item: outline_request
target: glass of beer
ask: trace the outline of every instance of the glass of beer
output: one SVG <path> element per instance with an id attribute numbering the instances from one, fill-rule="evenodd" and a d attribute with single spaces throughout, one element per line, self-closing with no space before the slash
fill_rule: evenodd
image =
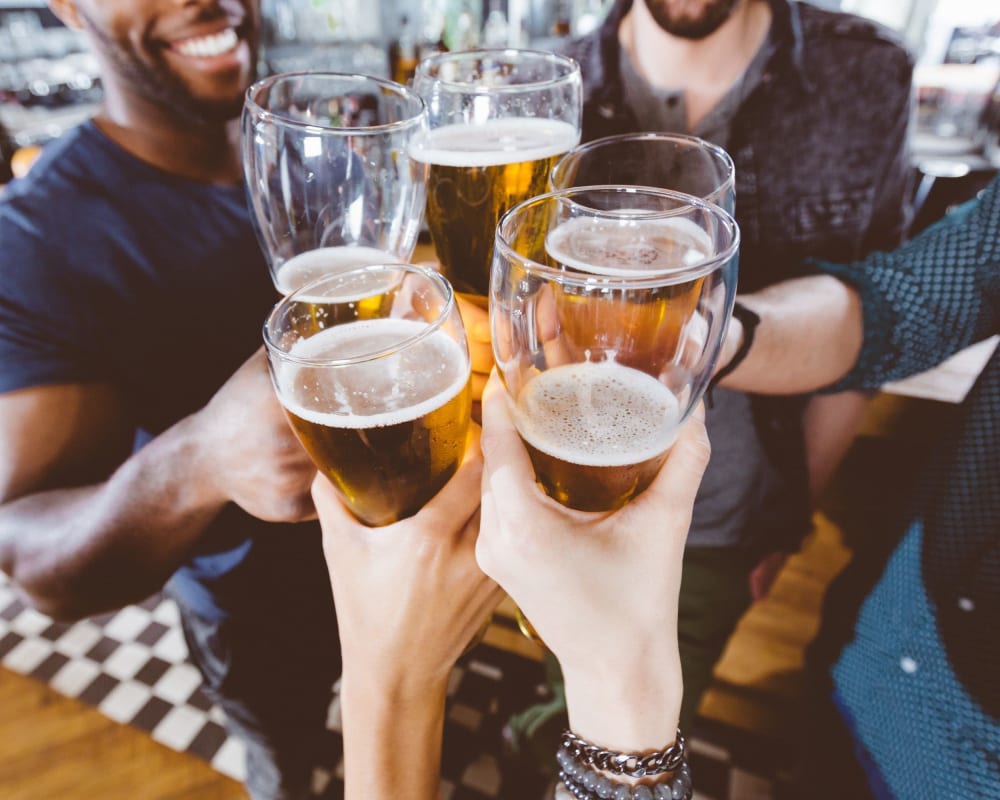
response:
<path id="1" fill-rule="evenodd" d="M 435 55 L 418 64 L 413 87 L 427 103 L 430 130 L 414 140 L 409 151 L 415 160 L 429 165 L 426 219 L 440 263 L 457 291 L 482 298 L 487 295 L 495 229 L 500 216 L 515 205 L 546 190 L 549 173 L 556 160 L 577 144 L 580 135 L 581 85 L 579 66 L 570 58 L 550 53 L 521 50 L 481 50 Z"/>
<path id="2" fill-rule="evenodd" d="M 358 266 L 410 261 L 419 231 L 425 199 L 426 167 L 408 157 L 410 142 L 427 129 L 427 114 L 421 97 L 406 87 L 373 77 L 337 73 L 305 72 L 275 75 L 255 83 L 247 92 L 242 121 L 242 142 L 244 177 L 255 230 L 277 288 L 284 296 L 321 275 Z"/>
<path id="3" fill-rule="evenodd" d="M 506 214 L 498 227 L 492 272 L 490 310 L 495 360 L 511 401 L 515 423 L 531 457 L 538 483 L 549 495 L 568 507 L 589 511 L 616 510 L 645 489 L 656 475 L 685 420 L 699 401 L 711 378 L 735 297 L 739 232 L 733 218 L 720 207 L 689 195 L 640 187 L 604 186 L 562 190 L 527 201 Z"/>
<path id="4" fill-rule="evenodd" d="M 396 264 L 371 266 L 327 275 L 300 288 L 278 303 L 264 325 L 264 336 L 274 387 L 293 429 L 319 470 L 330 479 L 343 501 L 359 520 L 371 526 L 387 525 L 415 513 L 440 490 L 457 469 L 463 457 L 471 410 L 469 357 L 462 323 L 449 282 L 436 271 L 416 266 Z M 324 315 L 317 325 L 317 308 Z"/>
<path id="5" fill-rule="evenodd" d="M 550 176 L 550 189 L 557 190 L 581 186 L 613 184 L 644 186 L 681 192 L 695 196 L 720 206 L 732 215 L 735 207 L 735 169 L 732 159 L 724 149 L 697 137 L 671 133 L 646 132 L 609 136 L 580 145 L 569 152 L 554 166 Z"/>

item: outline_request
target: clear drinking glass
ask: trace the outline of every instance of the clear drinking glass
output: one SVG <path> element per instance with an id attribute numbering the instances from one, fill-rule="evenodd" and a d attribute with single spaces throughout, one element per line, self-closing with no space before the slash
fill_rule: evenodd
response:
<path id="1" fill-rule="evenodd" d="M 532 199 L 511 210 L 498 225 L 491 280 L 490 309 L 494 356 L 508 396 L 516 426 L 529 453 L 540 487 L 562 504 L 587 512 L 619 509 L 653 482 L 683 423 L 700 400 L 712 375 L 735 298 L 739 233 L 733 217 L 717 206 L 685 194 L 637 187 L 603 186 L 563 190 Z M 518 622 L 525 635 L 543 645 L 530 623 L 518 610 Z"/>
<path id="2" fill-rule="evenodd" d="M 500 217 L 511 207 L 546 190 L 549 173 L 556 160 L 579 142 L 581 110 L 581 79 L 578 65 L 570 58 L 550 53 L 510 49 L 469 51 L 435 55 L 418 64 L 413 87 L 427 102 L 430 130 L 411 144 L 411 157 L 428 165 L 427 223 L 442 267 L 458 291 L 482 298 L 487 294 L 495 228 Z"/>
<path id="3" fill-rule="evenodd" d="M 732 159 L 724 149 L 697 137 L 680 134 L 648 132 L 609 136 L 579 145 L 564 156 L 554 167 L 550 176 L 550 189 L 556 190 L 589 185 L 637 185 L 686 193 L 720 206 L 732 215 L 735 207 L 735 169 Z"/>
<path id="4" fill-rule="evenodd" d="M 318 468 L 329 478 L 344 502 L 361 521 L 372 526 L 386 525 L 415 513 L 440 490 L 457 469 L 463 457 L 471 410 L 470 363 L 463 326 L 449 282 L 437 272 L 418 266 L 396 264 L 371 266 L 328 275 L 304 286 L 279 302 L 265 323 L 264 336 L 274 387 L 296 434 Z"/>
<path id="5" fill-rule="evenodd" d="M 426 167 L 408 157 L 410 142 L 427 129 L 425 105 L 417 94 L 404 86 L 368 76 L 336 73 L 304 72 L 276 75 L 255 83 L 247 92 L 242 121 L 244 177 L 256 232 L 277 289 L 285 295 L 321 275 L 357 266 L 410 261 L 419 231 L 425 198 Z"/>

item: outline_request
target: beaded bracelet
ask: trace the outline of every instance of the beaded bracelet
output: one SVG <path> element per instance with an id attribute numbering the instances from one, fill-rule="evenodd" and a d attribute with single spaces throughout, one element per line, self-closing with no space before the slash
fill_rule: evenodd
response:
<path id="1" fill-rule="evenodd" d="M 561 746 L 557 754 L 560 769 L 559 778 L 571 794 L 578 800 L 690 800 L 693 794 L 690 770 L 685 759 L 685 740 L 678 729 L 676 742 L 665 750 L 644 755 L 616 753 L 596 746 L 567 730 L 563 734 Z M 628 785 L 615 782 L 597 770 L 637 778 L 673 773 L 669 779 L 653 784 Z"/>
<path id="2" fill-rule="evenodd" d="M 575 762 L 567 756 L 569 769 L 564 766 L 559 773 L 559 779 L 576 800 L 690 800 L 693 796 L 693 784 L 690 770 L 685 760 L 680 765 L 669 779 L 652 785 L 642 784 L 632 786 L 618 783 L 599 773 Z M 564 761 L 560 760 L 561 767 Z"/>

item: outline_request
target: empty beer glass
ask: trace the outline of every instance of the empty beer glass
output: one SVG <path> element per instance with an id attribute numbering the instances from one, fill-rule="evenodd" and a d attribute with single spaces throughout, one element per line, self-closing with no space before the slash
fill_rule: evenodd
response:
<path id="1" fill-rule="evenodd" d="M 247 92 L 242 123 L 244 176 L 255 229 L 277 289 L 285 295 L 323 274 L 365 265 L 409 261 L 416 243 L 424 207 L 426 167 L 408 157 L 410 142 L 426 129 L 427 121 L 423 100 L 407 87 L 373 77 L 335 73 L 306 72 L 275 75 L 253 85 Z"/>

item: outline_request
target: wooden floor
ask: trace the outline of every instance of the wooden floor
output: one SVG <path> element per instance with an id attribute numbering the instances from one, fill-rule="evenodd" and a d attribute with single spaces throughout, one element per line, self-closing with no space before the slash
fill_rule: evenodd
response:
<path id="1" fill-rule="evenodd" d="M 115 723 L 89 707 L 60 696 L 34 680 L 0 669 L 0 797 L 4 800 L 183 800 L 244 798 L 240 785 L 216 772 L 199 759 L 170 751 L 139 731 Z M 850 558 L 839 527 L 822 514 L 801 553 L 790 559 L 768 599 L 754 606 L 743 619 L 717 669 L 717 680 L 702 705 L 703 716 L 749 731 L 776 733 L 792 712 L 800 684 L 803 649 L 815 633 L 825 586 Z M 928 426 L 923 418 L 916 427 L 900 423 L 899 401 L 887 397 L 870 415 L 869 432 L 913 442 Z M 489 643 L 537 656 L 535 647 L 517 633 L 494 626 L 486 636 Z"/>
<path id="2" fill-rule="evenodd" d="M 210 800 L 235 800 L 247 797 L 240 784 L 216 772 L 203 760 L 168 749 L 138 730 L 114 722 L 92 708 L 58 694 L 40 682 L 0 668 L 0 797 L 4 800 Z"/>

